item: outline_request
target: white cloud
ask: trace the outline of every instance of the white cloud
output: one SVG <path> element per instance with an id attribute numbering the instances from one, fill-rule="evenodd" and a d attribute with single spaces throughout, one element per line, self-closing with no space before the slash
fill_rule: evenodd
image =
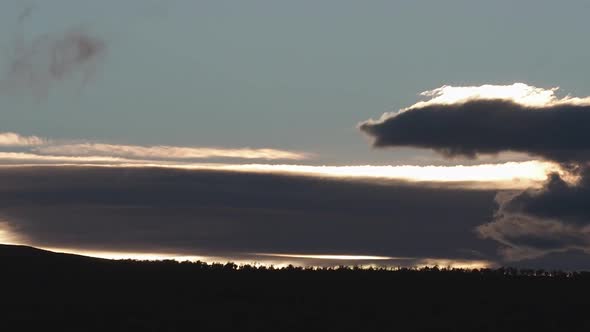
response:
<path id="1" fill-rule="evenodd" d="M 222 158 L 261 159 L 274 160 L 278 159 L 291 160 L 307 159 L 309 155 L 305 153 L 274 149 L 264 148 L 228 148 L 200 147 L 156 146 L 148 146 L 126 145 L 95 143 L 77 143 L 75 144 L 56 144 L 38 147 L 33 150 L 39 154 L 50 155 L 73 156 L 102 156 L 128 158 L 185 160 L 189 159 Z"/>
<path id="2" fill-rule="evenodd" d="M 101 156 L 58 156 L 19 152 L 0 152 L 0 166 L 94 166 L 117 167 L 157 167 L 196 170 L 222 171 L 252 173 L 293 175 L 332 178 L 364 179 L 397 180 L 414 182 L 454 184 L 459 187 L 507 189 L 523 189 L 531 187 L 539 187 L 547 178 L 548 172 L 557 172 L 564 173 L 556 164 L 540 161 L 510 162 L 495 164 L 444 166 L 416 166 L 412 165 L 386 166 L 363 165 L 359 166 L 327 166 L 280 164 L 236 164 L 177 162 L 162 160 L 143 160 Z"/>
<path id="3" fill-rule="evenodd" d="M 17 133 L 11 132 L 0 132 L 0 146 L 7 147 L 37 146 L 45 144 L 48 141 L 44 139 L 37 136 L 24 136 Z"/>
<path id="4" fill-rule="evenodd" d="M 447 85 L 431 90 L 422 92 L 420 95 L 432 98 L 426 101 L 421 101 L 409 107 L 410 108 L 422 107 L 434 104 L 452 104 L 464 102 L 472 100 L 481 100 L 500 99 L 512 101 L 525 106 L 542 107 L 553 106 L 563 104 L 590 105 L 590 97 L 579 98 L 575 97 L 567 96 L 560 98 L 555 94 L 559 89 L 558 87 L 548 88 L 550 89 L 540 88 L 522 83 L 515 83 L 511 85 L 489 85 L 459 87 Z"/>
<path id="5" fill-rule="evenodd" d="M 499 85 L 487 84 L 479 86 L 457 86 L 445 85 L 435 89 L 422 92 L 420 95 L 431 99 L 421 101 L 395 112 L 386 112 L 377 120 L 372 119 L 362 122 L 371 124 L 383 122 L 389 118 L 394 117 L 398 114 L 410 110 L 435 105 L 448 105 L 464 103 L 469 101 L 478 100 L 492 100 L 499 99 L 513 102 L 524 106 L 533 107 L 546 107 L 562 105 L 567 105 L 590 106 L 590 96 L 586 97 L 573 97 L 569 95 L 559 98 L 556 94 L 560 87 L 545 88 L 541 88 L 522 83 L 514 83 L 510 85 Z"/>

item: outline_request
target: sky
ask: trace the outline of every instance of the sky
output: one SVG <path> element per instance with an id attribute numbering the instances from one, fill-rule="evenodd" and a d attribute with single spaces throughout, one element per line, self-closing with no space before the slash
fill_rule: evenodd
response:
<path id="1" fill-rule="evenodd" d="M 388 264 L 392 265 L 457 264 L 464 266 L 535 265 L 546 267 L 583 268 L 590 248 L 586 215 L 587 177 L 588 86 L 590 46 L 586 42 L 588 1 L 322 1 L 55 0 L 51 2 L 0 0 L 0 197 L 0 241 L 113 257 L 137 255 L 304 264 Z"/>

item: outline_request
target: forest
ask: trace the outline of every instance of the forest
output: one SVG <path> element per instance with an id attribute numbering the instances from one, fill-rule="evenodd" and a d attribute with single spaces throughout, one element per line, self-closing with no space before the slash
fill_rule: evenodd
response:
<path id="1" fill-rule="evenodd" d="M 315 269 L 288 266 L 284 268 L 227 264 L 208 264 L 200 262 L 111 260 L 49 252 L 29 247 L 1 245 L 0 250 L 1 281 L 3 285 L 1 307 L 2 325 L 10 328 L 4 331 L 224 331 L 306 331 L 310 330 L 471 331 L 590 331 L 590 320 L 587 310 L 590 299 L 590 272 L 533 270 L 509 268 L 470 270 L 433 267 L 388 269 L 344 267 Z"/>

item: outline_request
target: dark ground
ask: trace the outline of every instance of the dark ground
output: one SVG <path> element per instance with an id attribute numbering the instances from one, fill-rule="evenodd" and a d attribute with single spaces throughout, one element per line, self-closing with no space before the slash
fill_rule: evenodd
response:
<path id="1" fill-rule="evenodd" d="M 1 285 L 0 320 L 1 331 L 260 331 L 336 331 L 341 330 L 370 331 L 590 331 L 590 273 L 551 273 L 542 271 L 505 269 L 476 271 L 427 269 L 390 271 L 345 269 L 316 271 L 293 268 L 278 270 L 248 268 L 236 269 L 235 265 L 207 265 L 198 263 L 115 261 L 48 252 L 28 247 L 0 246 Z"/>

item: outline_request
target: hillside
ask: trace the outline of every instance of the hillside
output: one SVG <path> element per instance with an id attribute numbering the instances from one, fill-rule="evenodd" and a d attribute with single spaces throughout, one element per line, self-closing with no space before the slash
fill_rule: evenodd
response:
<path id="1" fill-rule="evenodd" d="M 199 263 L 115 261 L 48 252 L 28 247 L 0 245 L 1 282 L 4 287 L 0 309 L 3 314 L 3 324 L 11 327 L 10 331 L 26 330 L 95 331 L 126 331 L 263 330 L 286 331 L 352 329 L 364 331 L 401 328 L 405 331 L 509 331 L 517 330 L 560 331 L 589 331 L 590 323 L 586 310 L 590 288 L 590 277 L 587 273 L 553 274 L 529 271 L 503 270 L 468 271 L 458 270 L 447 271 L 435 269 L 390 271 L 345 269 L 337 270 L 309 270 L 293 268 L 279 270 L 247 268 L 238 269 L 232 264 L 207 265 Z"/>

